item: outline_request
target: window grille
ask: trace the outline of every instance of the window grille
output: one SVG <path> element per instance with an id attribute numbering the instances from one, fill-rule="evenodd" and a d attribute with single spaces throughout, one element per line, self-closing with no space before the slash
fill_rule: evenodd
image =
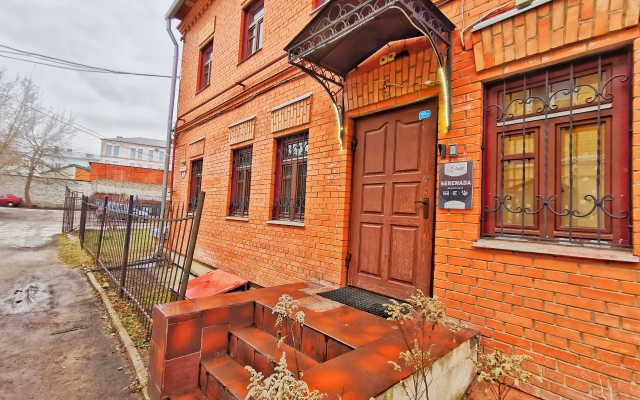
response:
<path id="1" fill-rule="evenodd" d="M 251 169 L 252 165 L 252 147 L 251 146 L 240 149 L 234 150 L 233 157 L 231 191 L 231 198 L 229 208 L 229 215 L 236 216 L 248 216 L 249 205 L 250 201 Z"/>
<path id="2" fill-rule="evenodd" d="M 483 210 L 483 234 L 490 236 L 509 236 L 531 239 L 550 239 L 568 242 L 625 245 L 630 244 L 630 187 L 629 54 L 626 53 L 575 62 L 563 67 L 545 70 L 495 84 L 487 89 Z"/>
<path id="3" fill-rule="evenodd" d="M 191 179 L 190 184 L 189 193 L 188 212 L 194 212 L 197 204 L 197 199 L 198 195 L 201 190 L 202 181 L 203 161 L 202 159 L 192 161 L 191 168 Z"/>
<path id="4" fill-rule="evenodd" d="M 307 160 L 308 150 L 308 131 L 285 137 L 278 140 L 276 155 L 276 163 L 275 180 L 276 184 L 273 211 L 273 219 L 281 220 L 300 221 L 304 221 L 306 197 Z"/>

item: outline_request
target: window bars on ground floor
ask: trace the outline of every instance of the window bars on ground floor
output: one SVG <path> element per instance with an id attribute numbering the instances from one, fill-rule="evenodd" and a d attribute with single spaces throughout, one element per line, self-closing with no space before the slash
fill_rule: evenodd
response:
<path id="1" fill-rule="evenodd" d="M 279 220 L 304 221 L 305 211 L 308 144 L 308 131 L 304 131 L 296 134 L 278 139 L 276 154 L 275 187 L 274 193 L 273 218 Z"/>
<path id="2" fill-rule="evenodd" d="M 253 150 L 252 146 L 242 148 L 233 151 L 232 175 L 231 188 L 231 198 L 229 208 L 229 215 L 234 216 L 240 216 L 247 217 L 249 208 L 250 196 L 251 174 L 251 170 L 253 154 Z"/>
<path id="3" fill-rule="evenodd" d="M 514 79 L 505 80 L 488 88 L 485 117 L 485 154 L 483 206 L 483 232 L 489 235 L 558 240 L 572 242 L 626 245 L 630 244 L 630 134 L 629 57 L 628 52 L 589 60 L 581 60 L 560 68 L 549 69 Z"/>

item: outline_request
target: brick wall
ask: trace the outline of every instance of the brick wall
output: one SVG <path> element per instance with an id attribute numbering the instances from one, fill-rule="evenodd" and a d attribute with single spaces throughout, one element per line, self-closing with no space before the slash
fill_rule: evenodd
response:
<path id="1" fill-rule="evenodd" d="M 473 246 L 480 236 L 484 86 L 492 80 L 577 58 L 589 52 L 594 54 L 625 46 L 634 46 L 633 137 L 634 255 L 640 254 L 640 115 L 640 32 L 637 28 L 639 0 L 557 0 L 476 32 L 466 31 L 463 49 L 459 28 L 468 26 L 505 1 L 497 0 L 466 1 L 463 16 L 461 0 L 453 0 L 440 8 L 458 27 L 453 35 L 451 130 L 444 129 L 444 105 L 440 96 L 439 144 L 459 144 L 459 157 L 451 161 L 475 161 L 474 201 L 472 210 L 436 211 L 434 262 L 434 293 L 442 297 L 450 314 L 483 331 L 482 345 L 509 353 L 528 354 L 535 359 L 525 367 L 543 376 L 543 382 L 522 389 L 545 399 L 601 399 L 609 389 L 621 399 L 640 398 L 640 355 L 639 264 L 525 253 L 516 246 L 511 250 L 484 250 Z M 351 151 L 338 148 L 334 110 L 320 86 L 281 60 L 228 91 L 223 89 L 282 56 L 282 49 L 310 18 L 311 1 L 265 0 L 265 47 L 253 56 L 237 65 L 241 15 L 237 1 L 199 1 L 180 26 L 185 38 L 179 113 L 182 119 L 177 128 L 175 170 L 190 163 L 188 144 L 205 136 L 203 189 L 208 193 L 195 257 L 200 261 L 240 275 L 263 286 L 317 278 L 340 284 L 346 283 L 345 257 L 347 249 L 351 162 Z M 435 60 L 427 42 L 419 38 L 396 43 L 381 50 L 349 75 L 346 85 L 346 146 L 353 134 L 353 118 L 439 95 Z M 304 129 L 309 129 L 309 168 L 307 182 L 307 211 L 304 227 L 270 226 L 276 137 Z M 252 144 L 254 153 L 249 221 L 225 220 L 229 198 L 231 149 Z M 272 134 L 272 108 L 312 91 L 309 121 Z M 206 89 L 196 94 L 199 45 L 204 36 L 198 31 L 210 28 L 215 15 L 213 75 L 219 77 Z M 229 125 L 255 114 L 254 138 L 229 146 Z M 188 169 L 184 177 L 176 173 L 172 195 L 174 200 L 186 200 L 190 178 Z M 410 55 L 380 66 L 381 56 L 405 49 Z M 386 80 L 403 87 L 385 85 Z"/>

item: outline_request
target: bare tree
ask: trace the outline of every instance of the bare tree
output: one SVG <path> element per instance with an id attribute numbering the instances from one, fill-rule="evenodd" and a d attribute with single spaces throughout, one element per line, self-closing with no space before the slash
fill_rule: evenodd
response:
<path id="1" fill-rule="evenodd" d="M 22 152 L 20 148 L 20 140 L 25 133 L 33 130 L 37 122 L 37 113 L 34 107 L 39 99 L 39 89 L 33 83 L 30 78 L 16 78 L 12 80 L 7 77 L 4 69 L 0 69 L 0 172 L 14 170 L 19 167 L 22 162 Z"/>
<path id="2" fill-rule="evenodd" d="M 19 141 L 23 151 L 22 159 L 26 176 L 24 199 L 25 206 L 29 207 L 32 205 L 29 192 L 31 183 L 37 171 L 44 169 L 55 169 L 55 163 L 63 158 L 60 149 L 67 149 L 78 130 L 74 126 L 74 120 L 72 116 L 66 117 L 64 115 L 58 116 L 42 113 L 36 118 L 36 123 L 33 129 L 26 131 L 22 136 Z"/>

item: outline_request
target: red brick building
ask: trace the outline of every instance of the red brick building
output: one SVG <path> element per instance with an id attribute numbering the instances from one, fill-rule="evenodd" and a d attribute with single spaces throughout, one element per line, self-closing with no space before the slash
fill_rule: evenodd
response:
<path id="1" fill-rule="evenodd" d="M 545 399 L 600 399 L 611 391 L 621 399 L 640 398 L 640 207 L 640 38 L 638 0 L 536 0 L 518 9 L 513 2 L 496 0 L 443 0 L 433 6 L 428 0 L 397 0 L 387 13 L 374 14 L 381 0 L 266 0 L 244 1 L 216 0 L 176 1 L 167 16 L 181 20 L 179 28 L 184 40 L 171 195 L 173 201 L 189 201 L 201 189 L 207 194 L 195 258 L 200 262 L 241 276 L 262 287 L 314 279 L 402 298 L 417 287 L 444 300 L 448 314 L 482 330 L 482 346 L 534 357 L 526 367 L 542 376 L 543 382 L 522 390 Z M 412 21 L 413 26 L 398 25 L 400 16 Z"/>

